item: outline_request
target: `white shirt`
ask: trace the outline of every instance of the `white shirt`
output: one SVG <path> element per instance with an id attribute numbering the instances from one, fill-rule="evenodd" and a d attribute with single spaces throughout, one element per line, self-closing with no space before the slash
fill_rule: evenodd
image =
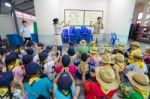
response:
<path id="1" fill-rule="evenodd" d="M 39 61 L 39 57 L 38 54 L 34 56 L 33 61 L 34 62 L 38 62 Z"/>
<path id="2" fill-rule="evenodd" d="M 53 80 L 55 76 L 54 68 L 53 67 L 55 66 L 55 62 L 53 61 L 49 62 L 48 61 L 45 65 L 44 63 L 44 73 L 46 73 L 51 80 Z"/>
<path id="3" fill-rule="evenodd" d="M 24 26 L 23 25 L 20 29 L 20 33 L 21 31 L 23 33 L 23 37 L 27 38 L 31 37 L 31 36 L 30 32 L 28 28 Z"/>
<path id="4" fill-rule="evenodd" d="M 131 65 L 127 65 L 126 68 L 128 71 L 133 71 L 141 73 L 148 73 L 148 70 L 146 65 L 144 65 L 144 67 L 140 69 L 141 68 L 137 68 L 139 67 L 135 65 L 137 64 L 129 64 Z"/>
<path id="5" fill-rule="evenodd" d="M 58 24 L 54 24 L 54 28 L 55 34 L 59 34 L 60 35 L 61 34 L 62 26 Z"/>

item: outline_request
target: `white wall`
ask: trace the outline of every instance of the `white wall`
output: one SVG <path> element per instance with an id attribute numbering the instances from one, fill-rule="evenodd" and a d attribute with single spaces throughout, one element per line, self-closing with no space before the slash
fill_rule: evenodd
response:
<path id="1" fill-rule="evenodd" d="M 121 42 L 126 43 L 127 43 L 128 39 L 129 31 L 132 20 L 134 8 L 136 0 L 109 0 L 108 5 L 107 20 L 107 24 L 106 22 L 107 27 L 106 28 L 106 32 L 109 33 L 113 32 L 117 33 L 121 41 Z"/>
<path id="2" fill-rule="evenodd" d="M 0 15 L 0 36 L 1 34 L 2 38 L 6 38 L 6 35 L 9 34 L 16 33 L 15 25 L 14 22 L 14 18 L 12 16 L 6 15 Z M 31 33 L 33 33 L 33 21 L 31 20 L 25 19 L 23 20 L 26 20 L 28 23 L 28 28 L 29 28 Z M 23 19 L 19 18 L 17 18 L 19 29 L 22 25 L 22 21 Z"/>
<path id="3" fill-rule="evenodd" d="M 53 33 L 54 32 L 53 29 L 53 24 L 52 26 L 53 21 L 52 23 L 53 18 L 58 17 L 59 17 L 59 11 L 60 13 L 59 6 L 60 3 L 58 2 L 61 0 L 34 0 L 35 9 L 36 13 L 36 18 L 38 27 L 39 35 L 42 34 L 44 35 L 45 34 Z"/>

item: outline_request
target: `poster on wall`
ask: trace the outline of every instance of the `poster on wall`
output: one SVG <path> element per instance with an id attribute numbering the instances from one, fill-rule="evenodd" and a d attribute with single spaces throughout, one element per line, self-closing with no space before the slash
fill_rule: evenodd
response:
<path id="1" fill-rule="evenodd" d="M 69 21 L 69 25 L 83 25 L 84 19 L 84 11 L 82 10 L 69 10 L 65 9 L 64 13 L 64 17 L 65 19 L 64 18 L 66 25 Z"/>
<path id="2" fill-rule="evenodd" d="M 91 21 L 96 22 L 97 18 L 98 17 L 102 17 L 103 20 L 103 11 L 96 11 L 92 10 L 86 11 L 85 9 L 85 14 L 84 25 L 90 25 L 90 23 Z"/>

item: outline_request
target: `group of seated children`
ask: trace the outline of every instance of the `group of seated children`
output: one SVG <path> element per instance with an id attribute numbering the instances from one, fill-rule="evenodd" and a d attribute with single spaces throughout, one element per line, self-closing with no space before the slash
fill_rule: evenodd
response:
<path id="1" fill-rule="evenodd" d="M 98 48 L 93 40 L 89 46 L 85 40 L 81 40 L 79 47 L 74 46 L 73 42 L 70 42 L 66 52 L 65 49 L 61 52 L 57 46 L 46 46 L 41 43 L 36 43 L 28 40 L 24 46 L 18 45 L 15 50 L 7 49 L 5 44 L 2 42 L 0 42 L 0 99 L 62 99 L 80 99 L 80 93 L 84 93 L 85 99 L 132 99 L 150 99 L 150 83 L 149 79 L 150 75 L 149 71 L 150 65 L 150 47 L 146 48 L 143 53 L 140 48 L 140 43 L 136 42 L 132 42 L 126 51 L 123 44 L 117 44 L 115 48 L 112 47 L 107 44 L 103 44 Z M 78 84 L 79 80 L 82 83 Z M 83 84 L 83 89 L 81 88 Z"/>

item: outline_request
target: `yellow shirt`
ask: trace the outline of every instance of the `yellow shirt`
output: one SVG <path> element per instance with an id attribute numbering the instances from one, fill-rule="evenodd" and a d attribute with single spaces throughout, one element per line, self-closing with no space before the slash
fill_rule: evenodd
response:
<path id="1" fill-rule="evenodd" d="M 130 54 L 129 53 L 128 63 L 133 64 L 134 63 L 134 59 L 133 56 L 137 53 L 141 53 L 141 51 L 138 47 L 138 49 L 132 50 Z"/>

